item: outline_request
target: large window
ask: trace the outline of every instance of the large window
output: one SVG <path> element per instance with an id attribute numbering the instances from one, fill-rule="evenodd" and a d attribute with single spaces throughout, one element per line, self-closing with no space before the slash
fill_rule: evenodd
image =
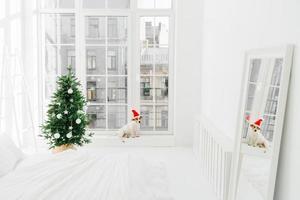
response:
<path id="1" fill-rule="evenodd" d="M 41 30 L 42 40 L 41 44 L 42 56 L 42 63 L 44 67 L 44 105 L 46 106 L 51 95 L 55 89 L 57 76 L 67 72 L 67 66 L 71 65 L 76 74 L 83 84 L 83 89 L 88 102 L 87 113 L 91 121 L 89 128 L 98 133 L 108 133 L 121 127 L 131 119 L 131 108 L 138 109 L 143 117 L 141 129 L 144 133 L 172 133 L 171 120 L 170 116 L 172 112 L 172 75 L 173 68 L 172 63 L 172 33 L 174 29 L 172 25 L 173 13 L 171 0 L 137 0 L 135 5 L 129 0 L 43 0 L 41 4 Z"/>

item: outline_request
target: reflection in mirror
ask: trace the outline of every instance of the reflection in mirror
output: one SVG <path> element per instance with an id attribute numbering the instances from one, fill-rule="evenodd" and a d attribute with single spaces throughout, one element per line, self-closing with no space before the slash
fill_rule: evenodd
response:
<path id="1" fill-rule="evenodd" d="M 246 59 L 247 66 L 246 78 L 244 87 L 246 91 L 243 95 L 241 103 L 241 115 L 239 128 L 237 134 L 238 141 L 235 148 L 235 164 L 233 174 L 233 199 L 240 200 L 256 199 L 257 200 L 269 200 L 273 199 L 274 188 L 275 184 L 277 165 L 280 147 L 280 142 L 282 131 L 286 99 L 288 86 L 292 53 L 292 47 L 269 51 L 261 51 L 249 53 Z"/>
<path id="2" fill-rule="evenodd" d="M 241 156 L 243 160 L 241 164 L 241 168 L 238 192 L 238 199 L 242 200 L 245 193 L 250 188 L 254 190 L 252 193 L 257 195 L 256 199 L 266 199 L 268 188 L 268 178 L 270 174 L 271 152 L 274 130 L 276 119 L 278 98 L 282 64 L 282 59 L 275 59 L 275 65 L 270 66 L 266 65 L 262 66 L 264 60 L 260 59 L 254 59 L 249 62 L 251 63 L 249 76 L 247 98 L 245 108 L 245 117 L 243 130 L 241 151 L 247 154 Z M 278 85 L 274 85 L 275 82 Z M 258 153 L 256 156 L 256 150 Z M 259 153 L 263 153 L 260 156 Z"/>

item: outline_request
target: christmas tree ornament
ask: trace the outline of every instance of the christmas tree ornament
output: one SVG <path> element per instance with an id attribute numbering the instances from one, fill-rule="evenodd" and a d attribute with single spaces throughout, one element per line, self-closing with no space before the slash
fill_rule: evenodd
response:
<path id="1" fill-rule="evenodd" d="M 76 119 L 76 124 L 80 124 L 81 123 L 81 119 L 77 118 L 79 119 Z"/>
<path id="2" fill-rule="evenodd" d="M 61 119 L 62 118 L 62 114 L 58 114 L 56 115 L 57 119 Z"/>
<path id="3" fill-rule="evenodd" d="M 69 89 L 68 90 L 68 94 L 72 94 L 73 93 L 73 89 L 71 88 Z"/>
<path id="4" fill-rule="evenodd" d="M 68 137 L 66 138 L 71 138 L 72 136 L 72 132 L 69 132 L 66 136 Z"/>
<path id="5" fill-rule="evenodd" d="M 58 77 L 56 90 L 52 96 L 51 102 L 48 107 L 47 116 L 45 121 L 42 126 L 42 132 L 41 136 L 48 142 L 50 148 L 54 152 L 60 152 L 65 150 L 74 148 L 75 145 L 81 146 L 91 142 L 90 137 L 94 134 L 90 133 L 86 133 L 86 129 L 89 122 L 88 117 L 86 113 L 82 113 L 78 114 L 78 111 L 83 109 L 87 102 L 86 101 L 84 96 L 81 91 L 80 87 L 80 83 L 75 76 L 73 72 L 72 73 L 70 67 L 68 74 Z M 78 125 L 76 127 L 76 131 L 72 132 L 73 129 L 74 119 Z M 69 116 L 65 117 L 63 116 L 64 114 Z M 72 94 L 72 98 L 70 98 L 70 94 Z"/>

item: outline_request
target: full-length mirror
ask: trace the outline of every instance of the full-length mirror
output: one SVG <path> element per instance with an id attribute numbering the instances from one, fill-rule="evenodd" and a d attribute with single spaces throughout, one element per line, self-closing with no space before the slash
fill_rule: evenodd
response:
<path id="1" fill-rule="evenodd" d="M 285 109 L 292 55 L 292 47 L 287 47 L 262 50 L 249 51 L 246 56 L 246 64 L 244 80 L 244 85 L 241 100 L 239 120 L 236 137 L 235 154 L 232 176 L 233 184 L 231 190 L 232 199 L 243 200 L 253 199 L 260 200 L 269 200 L 273 199 L 274 188 L 275 184 L 277 167 L 284 117 Z"/>

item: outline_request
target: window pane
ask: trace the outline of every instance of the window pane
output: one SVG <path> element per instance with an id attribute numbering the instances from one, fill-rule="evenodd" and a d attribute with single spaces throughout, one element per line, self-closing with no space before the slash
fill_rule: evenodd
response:
<path id="1" fill-rule="evenodd" d="M 46 43 L 57 44 L 74 44 L 75 40 L 75 19 L 74 15 L 62 14 L 45 14 L 44 16 L 45 36 Z"/>
<path id="2" fill-rule="evenodd" d="M 92 102 L 101 103 L 105 103 L 106 99 L 105 100 L 106 94 L 105 96 L 106 88 L 106 84 L 105 77 L 95 77 L 91 76 L 93 77 L 87 77 L 87 101 Z"/>
<path id="3" fill-rule="evenodd" d="M 73 46 L 63 46 L 47 45 L 45 49 L 45 65 L 46 87 L 45 89 L 46 93 L 46 97 L 50 97 L 55 88 L 55 86 L 56 76 L 60 74 L 65 74 L 68 72 L 67 67 L 72 65 L 72 69 L 74 73 L 75 71 L 75 47 Z"/>
<path id="4" fill-rule="evenodd" d="M 269 116 L 265 115 L 264 118 L 264 120 L 262 124 L 262 133 L 265 137 L 268 140 L 272 142 L 274 134 L 276 118 L 275 116 Z"/>
<path id="5" fill-rule="evenodd" d="M 42 3 L 42 7 L 45 8 L 74 8 L 74 0 L 43 0 Z"/>
<path id="6" fill-rule="evenodd" d="M 156 77 L 155 79 L 156 95 L 156 102 L 163 102 L 167 103 L 168 101 L 168 77 Z"/>
<path id="7" fill-rule="evenodd" d="M 89 118 L 90 121 L 89 128 L 93 129 L 95 128 L 104 129 L 106 126 L 106 113 L 105 106 L 89 106 L 87 110 L 87 114 Z"/>
<path id="8" fill-rule="evenodd" d="M 105 1 L 107 0 L 83 0 L 83 7 L 86 8 L 91 8 L 89 9 L 98 8 L 105 8 Z"/>
<path id="9" fill-rule="evenodd" d="M 153 77 L 147 76 L 139 78 L 141 79 L 140 86 L 140 90 L 141 102 L 144 103 L 152 103 L 153 101 Z"/>
<path id="10" fill-rule="evenodd" d="M 256 87 L 256 85 L 254 84 L 250 84 L 249 82 L 248 89 L 248 99 L 246 103 L 246 109 L 247 111 L 251 111 L 252 109 L 253 104 L 255 95 Z"/>
<path id="11" fill-rule="evenodd" d="M 117 75 L 126 75 L 127 73 L 127 48 L 125 47 L 108 47 L 107 52 L 107 70 L 108 74 Z"/>
<path id="12" fill-rule="evenodd" d="M 172 0 L 155 0 L 155 7 L 159 9 L 168 9 L 172 7 Z"/>
<path id="13" fill-rule="evenodd" d="M 154 126 L 154 115 L 153 106 L 141 106 L 141 116 L 143 117 L 141 121 L 141 127 L 140 125 L 141 130 L 153 130 Z"/>
<path id="14" fill-rule="evenodd" d="M 92 75 L 102 75 L 106 73 L 105 64 L 106 66 L 106 54 L 105 47 L 87 47 L 86 50 L 86 64 L 87 74 Z"/>
<path id="15" fill-rule="evenodd" d="M 120 128 L 126 124 L 127 122 L 127 106 L 108 106 L 108 129 L 116 129 Z"/>
<path id="16" fill-rule="evenodd" d="M 75 58 L 75 47 L 73 46 L 62 46 L 58 49 L 60 49 L 60 58 L 61 74 L 67 74 L 68 72 L 68 71 L 67 67 L 70 66 L 72 67 L 72 71 L 75 72 L 75 65 L 76 67 Z"/>
<path id="17" fill-rule="evenodd" d="M 140 22 L 140 41 L 142 46 L 147 46 L 152 44 L 153 46 L 155 40 L 154 35 L 155 30 L 153 30 L 157 27 L 154 27 L 154 17 L 141 17 Z"/>
<path id="18" fill-rule="evenodd" d="M 155 49 L 155 74 L 160 75 L 166 75 L 168 74 L 169 62 L 169 48 L 167 47 L 162 46 L 160 47 Z"/>
<path id="19" fill-rule="evenodd" d="M 108 94 L 107 99 L 108 103 L 127 103 L 127 77 L 109 77 L 108 80 Z"/>
<path id="20" fill-rule="evenodd" d="M 169 17 L 156 17 L 155 20 L 155 24 L 153 28 L 155 32 L 155 43 L 157 44 L 168 45 L 169 41 Z"/>
<path id="21" fill-rule="evenodd" d="M 167 131 L 168 129 L 168 106 L 156 106 L 156 120 L 155 129 L 158 130 Z"/>
<path id="22" fill-rule="evenodd" d="M 278 86 L 280 85 L 281 73 L 282 71 L 283 59 L 276 59 L 275 61 L 275 65 L 273 70 L 271 82 L 271 85 Z"/>
<path id="23" fill-rule="evenodd" d="M 153 68 L 154 56 L 154 48 L 148 47 L 146 47 L 141 49 L 140 66 L 140 73 L 143 74 L 147 74 L 149 75 L 153 73 Z"/>
<path id="24" fill-rule="evenodd" d="M 152 8 L 161 9 L 170 9 L 172 6 L 172 0 L 138 0 L 138 8 L 149 9 L 154 9 Z"/>
<path id="25" fill-rule="evenodd" d="M 111 44 L 119 44 L 126 43 L 127 41 L 127 17 L 108 17 L 107 20 L 108 43 Z"/>
<path id="26" fill-rule="evenodd" d="M 85 32 L 86 38 L 86 43 L 89 44 L 105 44 L 106 36 L 106 30 L 105 23 L 106 17 L 98 17 L 94 16 L 96 17 L 86 17 L 86 25 L 85 23 L 86 28 Z"/>
<path id="27" fill-rule="evenodd" d="M 141 17 L 140 22 L 140 39 L 141 45 L 145 47 L 146 46 L 155 44 L 159 45 L 163 45 L 167 46 L 169 42 L 169 17 Z"/>
<path id="28" fill-rule="evenodd" d="M 129 8 L 130 6 L 130 0 L 108 0 L 108 8 Z"/>
<path id="29" fill-rule="evenodd" d="M 252 60 L 251 61 L 251 69 L 250 78 L 250 82 L 257 82 L 259 74 L 261 63 L 261 59 L 254 59 Z"/>
<path id="30" fill-rule="evenodd" d="M 138 0 L 138 8 L 146 8 L 144 9 L 154 8 L 155 4 L 154 6 L 155 0 Z"/>
<path id="31" fill-rule="evenodd" d="M 276 115 L 277 111 L 278 100 L 279 94 L 279 88 L 271 87 L 270 87 L 267 99 L 265 110 L 265 114 L 269 114 Z"/>

